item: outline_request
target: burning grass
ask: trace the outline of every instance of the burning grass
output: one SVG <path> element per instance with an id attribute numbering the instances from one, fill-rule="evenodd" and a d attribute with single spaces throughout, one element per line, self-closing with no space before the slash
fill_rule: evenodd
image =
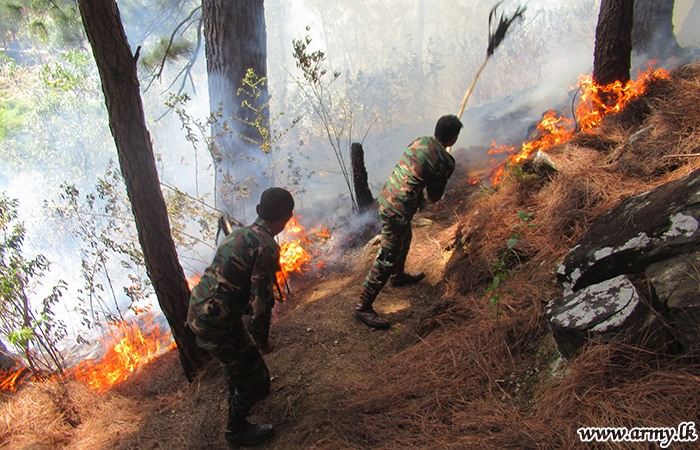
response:
<path id="1" fill-rule="evenodd" d="M 557 449 L 582 447 L 576 431 L 579 427 L 674 427 L 689 420 L 700 424 L 700 365 L 696 362 L 613 344 L 588 346 L 577 359 L 569 362 L 560 359 L 543 318 L 543 306 L 563 292 L 556 282 L 556 266 L 596 219 L 623 200 L 688 173 L 699 166 L 700 65 L 692 65 L 673 71 L 668 79 L 660 80 L 631 106 L 636 110 L 605 118 L 594 134 L 582 135 L 548 150 L 544 163 L 533 161 L 511 168 L 500 185 L 472 195 L 461 210 L 455 251 L 447 269 L 445 296 L 450 306 L 425 323 L 423 341 L 383 363 L 367 366 L 367 377 L 346 387 L 345 401 L 331 418 L 339 437 L 348 448 L 427 448 Z M 486 290 L 493 277 L 493 263 L 505 260 L 511 294 L 505 293 L 499 303 L 504 316 L 494 320 Z M 530 212 L 535 226 L 524 231 L 512 253 L 507 250 L 507 243 L 519 221 L 518 210 Z M 639 443 L 622 443 L 616 448 L 639 448 Z M 687 448 L 675 442 L 673 448 Z"/>

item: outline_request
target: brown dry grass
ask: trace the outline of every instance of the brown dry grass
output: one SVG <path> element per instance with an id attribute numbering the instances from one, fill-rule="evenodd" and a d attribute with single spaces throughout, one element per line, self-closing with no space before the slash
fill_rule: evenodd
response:
<path id="1" fill-rule="evenodd" d="M 0 410 L 0 448 L 14 449 L 31 448 L 99 449 L 112 447 L 138 427 L 140 414 L 139 406 L 125 397 L 113 394 L 101 395 L 89 390 L 82 382 L 50 381 L 27 386 L 6 402 Z"/>

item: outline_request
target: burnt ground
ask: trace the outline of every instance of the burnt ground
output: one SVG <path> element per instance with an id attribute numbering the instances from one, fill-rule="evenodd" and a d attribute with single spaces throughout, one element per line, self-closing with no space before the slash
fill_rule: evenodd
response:
<path id="1" fill-rule="evenodd" d="M 395 288 L 388 283 L 375 303 L 375 310 L 388 316 L 393 324 L 389 330 L 372 330 L 354 318 L 353 309 L 361 292 L 362 283 L 378 250 L 379 240 L 365 237 L 363 245 L 355 240 L 356 247 L 335 245 L 335 262 L 290 278 L 291 293 L 283 304 L 278 304 L 271 329 L 271 337 L 276 343 L 276 350 L 265 357 L 272 379 L 271 395 L 252 409 L 250 420 L 259 423 L 273 423 L 276 432 L 270 441 L 257 447 L 261 449 L 296 449 L 335 448 L 331 411 L 338 411 L 344 387 L 362 378 L 368 366 L 392 357 L 420 340 L 420 330 L 433 311 L 442 309 L 443 271 L 451 254 L 450 247 L 457 221 L 455 213 L 465 192 L 458 197 L 453 190 L 449 190 L 440 204 L 416 215 L 414 219 L 413 242 L 407 261 L 407 271 L 423 270 L 427 277 L 417 285 Z M 142 374 L 115 389 L 117 393 L 151 405 L 152 411 L 143 414 L 138 430 L 119 440 L 118 449 L 204 449 L 227 448 L 222 434 L 226 419 L 226 383 L 216 362 L 208 366 L 200 378 L 188 386 L 179 368 L 176 352 L 172 352 L 155 362 Z"/>

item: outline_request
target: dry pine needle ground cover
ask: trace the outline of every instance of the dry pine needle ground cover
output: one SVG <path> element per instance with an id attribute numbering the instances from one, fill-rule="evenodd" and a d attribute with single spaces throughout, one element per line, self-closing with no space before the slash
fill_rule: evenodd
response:
<path id="1" fill-rule="evenodd" d="M 700 364 L 691 356 L 658 354 L 620 344 L 590 344 L 574 361 L 561 360 L 543 318 L 544 304 L 562 294 L 555 278 L 557 265 L 596 219 L 624 199 L 686 174 L 700 165 L 700 139 L 700 67 L 692 64 L 673 71 L 669 79 L 653 82 L 647 94 L 613 117 L 607 117 L 595 133 L 586 134 L 547 152 L 550 169 L 530 162 L 516 168 L 495 188 L 478 188 L 467 184 L 457 171 L 441 204 L 418 215 L 433 226 L 416 228 L 408 266 L 424 269 L 428 277 L 419 285 L 399 289 L 388 286 L 377 299 L 376 308 L 389 315 L 395 325 L 388 331 L 371 331 L 353 319 L 351 312 L 377 244 L 346 248 L 336 262 L 293 282 L 293 295 L 278 313 L 272 330 L 278 349 L 266 358 L 273 377 L 271 396 L 253 410 L 252 420 L 274 423 L 277 433 L 262 449 L 447 449 L 452 448 L 525 449 L 611 448 L 611 443 L 581 444 L 575 430 L 580 427 L 670 427 L 691 420 L 700 425 Z M 0 407 L 0 448 L 23 449 L 65 448 L 78 449 L 203 449 L 226 448 L 220 432 L 225 422 L 225 384 L 215 364 L 208 366 L 200 378 L 188 386 L 179 370 L 176 353 L 169 353 L 107 394 L 99 395 L 74 382 L 35 384 L 3 398 Z M 498 308 L 503 314 L 496 320 L 489 302 L 494 263 L 502 260 L 508 273 Z M 614 448 L 657 448 L 654 443 L 617 443 Z M 507 242 L 516 230 L 523 230 L 513 253 L 508 251 Z M 531 213 L 532 228 L 523 228 L 517 210 Z"/>

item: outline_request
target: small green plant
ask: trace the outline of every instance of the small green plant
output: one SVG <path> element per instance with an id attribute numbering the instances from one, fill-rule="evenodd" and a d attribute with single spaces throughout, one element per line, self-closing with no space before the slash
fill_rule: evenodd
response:
<path id="1" fill-rule="evenodd" d="M 59 372 L 64 371 L 64 360 L 56 346 L 66 335 L 66 326 L 61 320 L 57 319 L 53 310 L 66 288 L 64 281 L 58 281 L 51 291 L 35 308 L 31 300 L 36 294 L 35 289 L 40 283 L 41 279 L 49 269 L 50 263 L 42 254 L 30 259 L 23 254 L 22 247 L 25 236 L 24 224 L 17 221 L 18 200 L 8 199 L 3 191 L 0 195 L 0 331 L 17 350 L 35 375 L 39 375 L 42 371 Z"/>
<path id="2" fill-rule="evenodd" d="M 497 318 L 503 315 L 499 308 L 500 301 L 504 290 L 512 294 L 512 291 L 506 283 L 507 276 L 513 271 L 507 265 L 508 258 L 512 255 L 518 257 L 514 249 L 518 243 L 524 229 L 536 226 L 536 224 L 528 223 L 534 213 L 527 213 L 523 211 L 518 211 L 520 222 L 511 228 L 515 231 L 507 241 L 507 247 L 500 261 L 493 264 L 495 269 L 492 271 L 493 279 L 491 286 L 486 290 L 490 294 L 489 303 L 489 307 L 493 312 L 492 316 Z"/>

